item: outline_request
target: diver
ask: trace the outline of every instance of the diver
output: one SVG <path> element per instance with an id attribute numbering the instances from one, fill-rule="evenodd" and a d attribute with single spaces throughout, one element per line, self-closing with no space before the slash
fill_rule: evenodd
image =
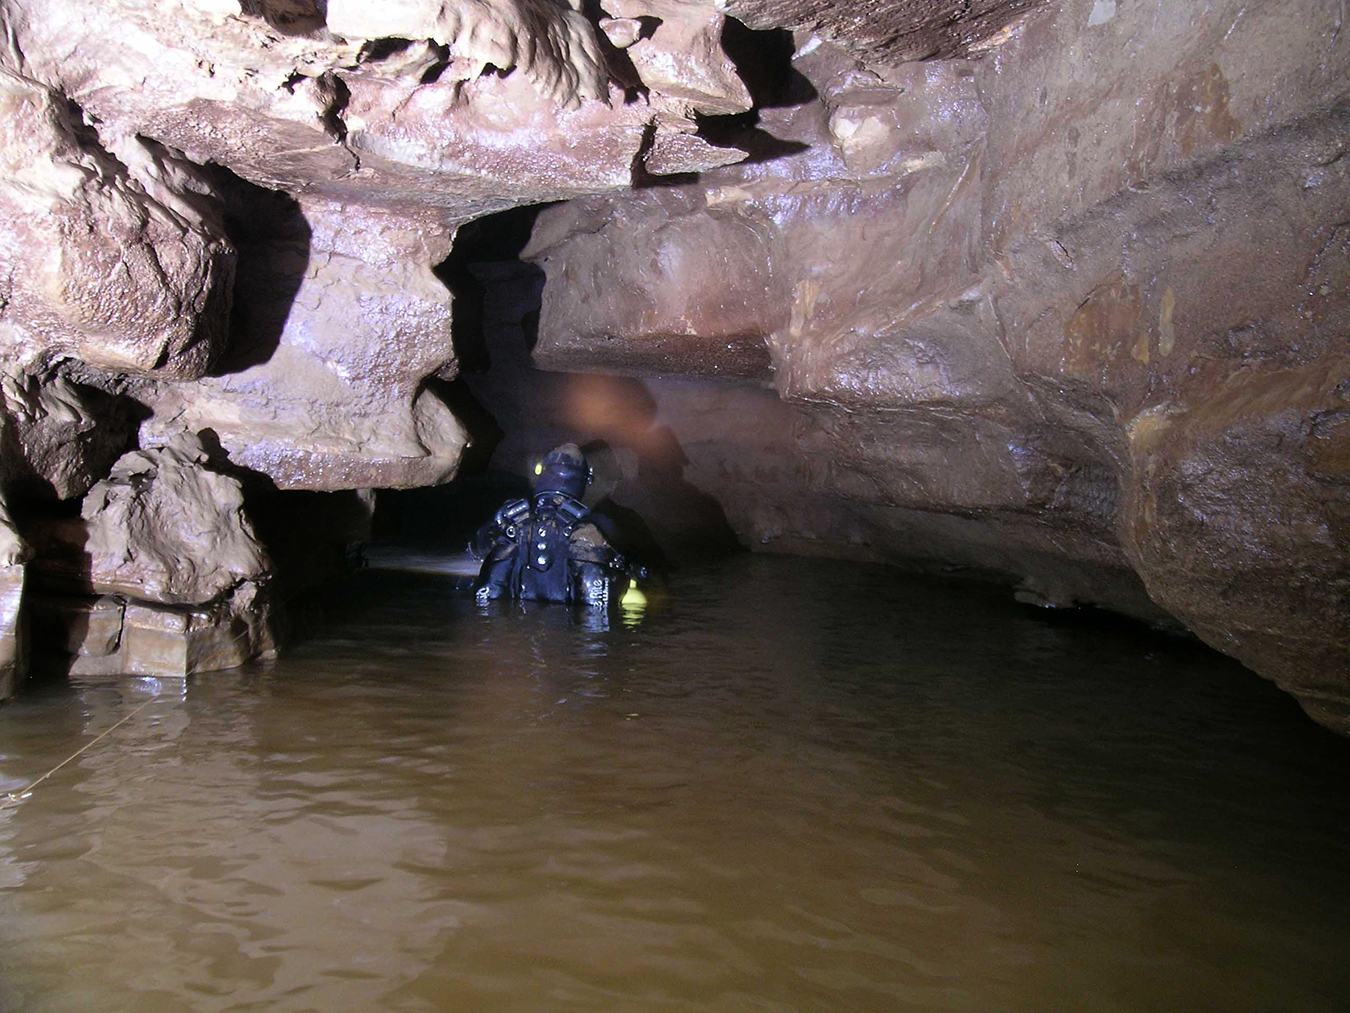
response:
<path id="1" fill-rule="evenodd" d="M 471 540 L 470 553 L 482 562 L 474 593 L 480 603 L 499 598 L 513 598 L 603 607 L 618 603 L 623 594 L 636 592 L 635 578 L 646 576 L 646 570 L 627 561 L 606 539 L 582 499 L 594 475 L 583 454 L 575 444 L 566 443 L 549 452 L 535 468 L 537 478 L 532 499 L 508 500 Z"/>

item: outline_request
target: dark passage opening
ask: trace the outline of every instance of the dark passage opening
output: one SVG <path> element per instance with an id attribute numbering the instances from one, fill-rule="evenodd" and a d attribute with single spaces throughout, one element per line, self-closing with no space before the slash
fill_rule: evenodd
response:
<path id="1" fill-rule="evenodd" d="M 624 550 L 650 566 L 666 567 L 681 559 L 738 551 L 740 547 L 719 504 L 684 478 L 687 459 L 674 433 L 661 422 L 659 399 L 648 382 L 629 377 L 543 371 L 535 368 L 530 354 L 538 336 L 546 278 L 541 268 L 520 258 L 537 219 L 549 205 L 513 209 L 481 218 L 460 229 L 450 256 L 435 269 L 453 295 L 453 340 L 460 371 L 452 380 L 438 382 L 437 390 L 466 425 L 473 443 L 454 482 L 439 488 L 382 493 L 375 528 L 378 539 L 455 551 L 508 498 L 528 496 L 533 466 L 550 448 L 569 441 L 582 446 L 596 474 L 586 500 Z"/>

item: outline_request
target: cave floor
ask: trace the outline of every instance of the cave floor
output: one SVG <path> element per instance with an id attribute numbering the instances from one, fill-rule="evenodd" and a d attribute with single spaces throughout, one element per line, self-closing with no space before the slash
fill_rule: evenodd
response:
<path id="1" fill-rule="evenodd" d="M 1313 725 L 1287 696 L 1214 652 L 1140 627 L 1043 615 L 989 588 L 916 580 L 879 568 L 786 558 L 740 557 L 675 573 L 642 614 L 604 618 L 556 607 L 480 607 L 454 591 L 455 575 L 373 568 L 358 575 L 317 633 L 275 662 L 189 680 L 47 681 L 0 709 L 0 792 L 16 792 L 84 745 L 94 744 L 22 798 L 0 799 L 0 1010 L 684 1010 L 1259 1009 L 1340 1010 L 1350 989 L 1350 895 L 1336 885 L 1350 866 L 1350 744 Z"/>

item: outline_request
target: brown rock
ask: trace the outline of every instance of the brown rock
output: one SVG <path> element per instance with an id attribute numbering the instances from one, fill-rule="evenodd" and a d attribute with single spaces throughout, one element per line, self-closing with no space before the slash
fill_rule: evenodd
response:
<path id="1" fill-rule="evenodd" d="M 193 674 L 233 668 L 255 659 L 274 657 L 275 649 L 270 608 L 260 601 L 218 603 L 208 608 L 179 609 L 128 602 L 117 651 L 104 657 L 85 652 L 73 661 L 72 674 L 97 675 L 140 675 L 181 678 Z"/>
<path id="2" fill-rule="evenodd" d="M 29 550 L 12 523 L 3 496 L 0 494 L 0 701 L 9 698 L 22 683 L 27 672 L 27 652 L 24 610 L 24 579 Z"/>
<path id="3" fill-rule="evenodd" d="M 256 582 L 269 576 L 269 561 L 244 512 L 242 490 L 237 480 L 204 468 L 207 456 L 199 440 L 187 438 L 168 446 L 125 454 L 108 475 L 91 489 L 81 510 L 88 536 L 83 546 L 86 573 L 71 575 L 95 591 L 168 604 L 208 603 L 226 597 L 243 582 Z"/>
<path id="4" fill-rule="evenodd" d="M 1134 480 L 1121 510 L 1125 543 L 1152 596 L 1207 641 L 1293 692 L 1313 718 L 1350 735 L 1350 553 L 1350 482 L 1325 464 L 1346 455 L 1350 413 L 1338 393 L 1350 373 L 1350 359 L 1330 356 L 1296 369 L 1239 369 L 1217 390 L 1189 399 L 1190 408 L 1162 407 L 1136 418 L 1130 430 Z"/>
<path id="5" fill-rule="evenodd" d="M 36 648 L 45 652 L 76 657 L 106 658 L 116 653 L 121 645 L 126 603 L 124 599 L 110 594 L 96 597 L 48 594 L 38 597 L 33 603 Z"/>
<path id="6" fill-rule="evenodd" d="M 104 475 L 130 442 L 131 423 L 127 407 L 121 399 L 76 379 L 67 363 L 35 374 L 17 368 L 11 372 L 0 367 L 0 481 L 14 493 L 41 499 L 70 499 L 83 496 L 96 479 Z"/>
<path id="7" fill-rule="evenodd" d="M 64 96 L 0 66 L 0 274 L 6 279 L 0 341 L 12 361 L 26 362 L 58 352 L 73 353 L 87 363 L 114 371 L 184 377 L 201 376 L 224 344 L 235 253 L 223 234 L 216 203 L 203 176 L 174 151 L 137 136 L 122 141 L 115 155 Z"/>
<path id="8" fill-rule="evenodd" d="M 204 606 L 172 606 L 107 595 L 95 598 L 67 595 L 47 595 L 34 603 L 37 646 L 44 654 L 43 661 L 72 675 L 84 677 L 136 675 L 173 678 L 236 667 L 251 660 L 276 656 L 275 612 L 266 597 L 258 597 L 256 585 L 244 584 L 228 599 Z"/>
<path id="9" fill-rule="evenodd" d="M 655 375 L 687 372 L 695 349 L 715 364 L 721 326 L 667 324 L 680 292 L 737 306 L 737 331 L 764 335 L 776 388 L 793 406 L 783 415 L 750 388 L 729 388 L 717 403 L 686 385 L 653 396 L 689 457 L 685 478 L 715 495 L 748 545 L 1003 573 L 1039 604 L 1095 602 L 1156 621 L 1168 614 L 1295 693 L 1318 721 L 1350 729 L 1350 628 L 1343 603 L 1347 574 L 1343 333 L 1350 316 L 1343 209 L 1350 198 L 1343 143 L 1347 107 L 1327 104 L 1343 91 L 1346 54 L 1324 55 L 1333 15 L 1292 2 L 1249 22 L 1234 2 L 1192 32 L 1181 9 L 1148 12 L 1117 4 L 1083 19 L 1071 6 L 1030 19 L 982 63 L 861 70 L 825 45 L 804 46 L 793 66 L 814 83 L 820 106 L 765 112 L 762 128 L 811 145 L 805 154 L 712 170 L 682 189 L 576 203 L 541 215 L 533 250 L 547 275 L 536 361 L 545 366 Z M 724 249 L 744 250 L 729 279 L 663 272 L 658 265 Z M 756 231 L 754 247 L 727 244 L 732 222 Z M 674 332 L 683 340 L 667 349 L 646 339 Z"/>

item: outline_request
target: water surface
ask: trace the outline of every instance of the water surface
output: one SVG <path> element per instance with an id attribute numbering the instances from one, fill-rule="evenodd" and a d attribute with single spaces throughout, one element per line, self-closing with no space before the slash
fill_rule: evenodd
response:
<path id="1" fill-rule="evenodd" d="M 0 814 L 0 1009 L 17 1011 L 350 1010 L 1346 1010 L 1349 994 L 1350 744 L 1318 728 L 1273 687 L 1197 645 L 1122 627 L 1053 622 L 989 589 L 913 580 L 882 569 L 802 560 L 745 558 L 680 573 L 635 626 L 546 606 L 477 608 L 443 576 L 370 570 L 358 578 L 323 630 L 276 662 L 176 683 L 147 680 L 45 684 L 0 709 L 0 792 L 16 791 L 130 714 L 135 715 Z"/>

